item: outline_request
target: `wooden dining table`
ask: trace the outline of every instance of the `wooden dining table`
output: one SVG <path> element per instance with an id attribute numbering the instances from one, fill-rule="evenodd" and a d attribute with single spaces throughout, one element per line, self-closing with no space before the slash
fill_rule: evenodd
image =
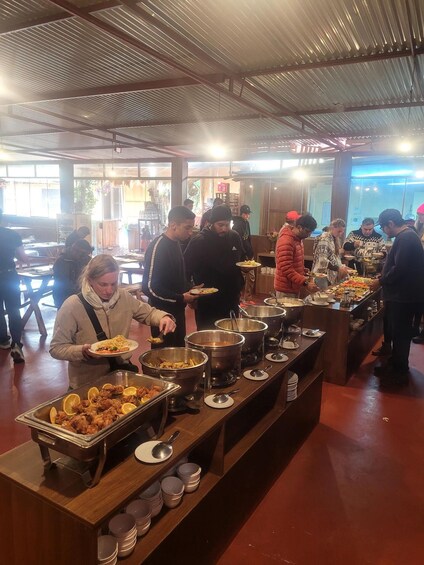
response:
<path id="1" fill-rule="evenodd" d="M 22 319 L 22 325 L 23 329 L 34 312 L 39 331 L 42 336 L 47 336 L 47 332 L 39 305 L 41 299 L 46 296 L 50 295 L 52 291 L 50 283 L 53 279 L 53 269 L 52 265 L 46 265 L 42 266 L 18 269 L 17 272 L 25 288 L 25 301 L 21 304 L 21 308 L 27 307 Z M 33 285 L 37 280 L 40 284 L 37 286 Z"/>
<path id="2" fill-rule="evenodd" d="M 65 243 L 51 242 L 42 242 L 36 243 L 32 243 L 24 244 L 25 251 L 33 250 L 38 252 L 39 256 L 50 257 L 56 258 L 65 248 Z"/>

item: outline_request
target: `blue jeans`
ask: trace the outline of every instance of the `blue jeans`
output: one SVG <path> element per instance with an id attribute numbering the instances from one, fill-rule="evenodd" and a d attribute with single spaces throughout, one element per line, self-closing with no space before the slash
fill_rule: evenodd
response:
<path id="1" fill-rule="evenodd" d="M 15 271 L 3 272 L 0 271 L 0 343 L 5 342 L 9 339 L 6 320 L 6 313 L 8 317 L 9 330 L 12 342 L 21 345 L 22 323 L 20 312 L 20 304 L 21 306 L 20 296 L 19 277 Z"/>

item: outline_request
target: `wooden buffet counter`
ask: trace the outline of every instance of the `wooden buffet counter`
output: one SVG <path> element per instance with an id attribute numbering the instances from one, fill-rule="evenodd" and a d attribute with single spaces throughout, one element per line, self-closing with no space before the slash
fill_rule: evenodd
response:
<path id="1" fill-rule="evenodd" d="M 139 538 L 133 554 L 118 561 L 123 564 L 164 563 L 169 559 L 174 563 L 212 563 L 248 514 L 270 486 L 319 420 L 322 384 L 321 358 L 320 351 L 324 338 L 312 339 L 302 338 L 298 351 L 288 352 L 289 362 L 274 363 L 266 381 L 251 381 L 241 377 L 236 386 L 239 390 L 233 406 L 225 410 L 211 409 L 203 404 L 198 413 L 171 415 L 168 420 L 165 436 L 178 428 L 180 435 L 174 446 L 174 455 L 162 464 L 148 465 L 138 462 L 133 455 L 134 448 L 141 440 L 133 435 L 114 447 L 114 453 L 108 454 L 106 469 L 98 485 L 91 489 L 84 488 L 81 478 L 67 467 L 56 467 L 45 472 L 37 443 L 28 442 L 0 456 L 0 493 L 2 504 L 0 526 L 3 562 L 9 565 L 46 565 L 52 563 L 93 565 L 97 563 L 97 538 L 100 527 L 105 531 L 109 519 L 186 455 L 202 466 L 202 479 L 198 490 L 184 496 L 180 505 L 174 509 L 163 508 L 145 537 Z M 298 398 L 291 402 L 287 402 L 287 368 L 299 375 Z M 258 368 L 270 364 L 266 362 L 258 364 Z"/>
<path id="2" fill-rule="evenodd" d="M 353 370 L 358 367 L 382 333 L 383 311 L 381 296 L 381 289 L 371 293 L 361 301 L 347 308 L 342 308 L 339 302 L 325 306 L 317 306 L 309 304 L 304 308 L 303 325 L 308 328 L 319 328 L 325 331 L 326 335 L 322 351 L 324 375 L 326 381 L 342 385 L 346 384 Z M 351 330 L 350 323 L 352 319 L 364 319 L 364 324 L 355 330 Z M 370 316 L 367 309 L 372 301 L 377 302 L 377 312 Z"/>

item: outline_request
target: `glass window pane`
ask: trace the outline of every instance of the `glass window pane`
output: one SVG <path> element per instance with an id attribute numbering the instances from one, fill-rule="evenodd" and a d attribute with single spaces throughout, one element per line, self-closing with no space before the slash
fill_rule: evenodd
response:
<path id="1" fill-rule="evenodd" d="M 188 177 L 225 177 L 230 175 L 230 162 L 188 162 Z"/>
<path id="2" fill-rule="evenodd" d="M 59 178 L 60 173 L 59 172 L 59 165 L 55 164 L 46 164 L 42 165 L 36 165 L 36 176 L 38 177 L 42 177 Z"/>
<path id="3" fill-rule="evenodd" d="M 0 165 L 0 177 L 5 177 L 7 172 L 6 167 L 6 165 Z"/>
<path id="4" fill-rule="evenodd" d="M 164 163 L 154 163 L 148 164 L 144 163 L 140 164 L 140 178 L 154 178 L 152 177 L 161 178 L 170 178 L 172 173 L 171 172 L 171 163 L 163 162 Z"/>
<path id="5" fill-rule="evenodd" d="M 88 178 L 92 177 L 96 177 L 96 178 L 104 176 L 104 171 L 103 164 L 74 164 L 74 178 L 83 177 Z"/>
<path id="6" fill-rule="evenodd" d="M 111 178 L 115 177 L 120 178 L 127 178 L 129 177 L 138 178 L 138 163 L 127 164 L 129 163 L 122 163 L 114 162 L 113 167 L 110 163 L 105 165 L 105 174 L 106 178 Z"/>
<path id="7" fill-rule="evenodd" d="M 31 177 L 31 178 L 35 177 L 35 169 L 34 165 L 8 165 L 8 176 L 11 177 Z"/>

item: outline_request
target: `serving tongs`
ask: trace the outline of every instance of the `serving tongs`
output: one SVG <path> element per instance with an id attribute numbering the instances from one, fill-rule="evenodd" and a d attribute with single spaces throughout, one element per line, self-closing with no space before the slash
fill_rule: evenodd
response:
<path id="1" fill-rule="evenodd" d="M 231 325 L 231 329 L 234 331 L 239 332 L 239 328 L 237 320 L 237 317 L 233 309 L 232 311 L 231 309 L 230 313 Z"/>

